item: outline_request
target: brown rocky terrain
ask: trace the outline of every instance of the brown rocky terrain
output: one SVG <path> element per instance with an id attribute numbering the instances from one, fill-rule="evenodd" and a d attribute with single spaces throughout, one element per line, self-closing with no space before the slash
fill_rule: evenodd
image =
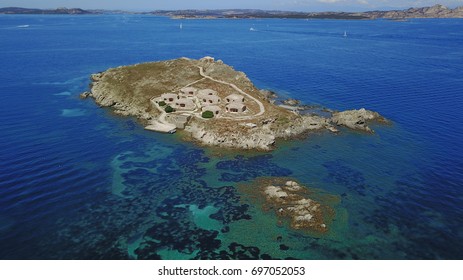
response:
<path id="1" fill-rule="evenodd" d="M 281 226 L 286 225 L 295 230 L 301 231 L 318 236 L 329 233 L 334 219 L 336 215 L 335 208 L 340 201 L 340 197 L 335 195 L 326 193 L 308 186 L 301 184 L 293 179 L 286 177 L 263 177 L 239 186 L 242 191 L 248 195 L 252 202 L 260 205 L 264 211 L 269 211 L 274 212 L 277 218 L 277 223 Z"/>
<path id="2" fill-rule="evenodd" d="M 165 121 L 165 113 L 154 100 L 167 92 L 177 92 L 184 87 L 192 84 L 200 89 L 211 88 L 218 92 L 218 96 L 223 99 L 229 94 L 239 92 L 245 95 L 247 108 L 245 112 L 239 114 L 224 112 L 219 116 L 212 118 L 202 118 L 198 110 L 187 112 L 173 112 L 169 114 L 189 114 L 190 118 L 183 132 L 185 139 L 192 140 L 203 145 L 231 148 L 268 150 L 273 148 L 277 139 L 287 139 L 306 134 L 309 131 L 328 129 L 333 132 L 339 131 L 333 126 L 342 126 L 361 131 L 372 132 L 367 124 L 372 121 L 382 121 L 386 120 L 377 113 L 363 109 L 333 113 L 332 118 L 315 115 L 302 115 L 293 110 L 274 105 L 267 92 L 258 90 L 244 73 L 235 70 L 221 61 L 208 57 L 198 60 L 183 58 L 166 61 L 146 63 L 109 69 L 101 73 L 93 74 L 90 92 L 82 93 L 83 98 L 90 96 L 101 106 L 112 108 L 116 114 L 137 117 L 144 126 L 157 121 Z"/>

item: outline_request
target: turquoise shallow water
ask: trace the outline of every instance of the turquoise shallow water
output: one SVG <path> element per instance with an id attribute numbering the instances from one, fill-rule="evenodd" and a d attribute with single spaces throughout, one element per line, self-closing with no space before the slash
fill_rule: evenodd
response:
<path id="1" fill-rule="evenodd" d="M 414 20 L 407 22 L 376 21 L 228 20 L 205 20 L 183 21 L 182 31 L 177 20 L 144 16 L 19 16 L 0 16 L 0 97 L 0 259 L 246 259 L 253 258 L 347 259 L 461 259 L 463 243 L 463 152 L 462 148 L 463 20 Z M 273 89 L 282 96 L 297 98 L 308 104 L 318 104 L 339 110 L 364 107 L 378 111 L 394 123 L 389 126 L 374 126 L 376 134 L 368 135 L 344 130 L 337 136 L 326 133 L 313 134 L 302 140 L 282 144 L 272 153 L 216 155 L 172 136 L 146 132 L 133 119 L 114 116 L 109 110 L 99 108 L 90 100 L 79 100 L 78 94 L 87 89 L 90 74 L 115 66 L 182 57 L 199 58 L 210 54 L 244 72 L 261 88 Z M 336 214 L 329 235 L 315 237 L 280 226 L 274 213 L 264 211 L 254 196 L 255 190 L 241 185 L 262 176 L 288 176 L 316 189 L 318 195 L 333 195 Z"/>

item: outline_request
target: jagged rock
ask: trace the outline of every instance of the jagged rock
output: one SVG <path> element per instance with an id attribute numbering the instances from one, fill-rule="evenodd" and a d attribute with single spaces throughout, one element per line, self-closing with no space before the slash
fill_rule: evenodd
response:
<path id="1" fill-rule="evenodd" d="M 201 126 L 197 124 L 193 123 L 186 128 L 192 138 L 202 144 L 209 146 L 217 146 L 229 148 L 248 149 L 270 150 L 275 145 L 275 136 L 271 132 L 260 129 L 252 129 L 253 133 L 250 135 L 243 133 L 237 132 L 219 133 Z"/>
<path id="2" fill-rule="evenodd" d="M 79 95 L 81 99 L 85 99 L 91 95 L 91 92 L 86 91 L 84 92 Z"/>
<path id="3" fill-rule="evenodd" d="M 279 199 L 280 199 L 288 197 L 288 195 L 287 193 L 283 191 L 281 187 L 269 186 L 267 187 L 266 187 L 264 191 L 267 196 L 272 199 L 274 198 Z"/>
<path id="4" fill-rule="evenodd" d="M 368 121 L 377 121 L 386 122 L 385 118 L 380 115 L 376 112 L 370 111 L 363 108 L 358 110 L 351 110 L 340 112 L 333 113 L 331 120 L 334 124 L 339 125 L 345 126 L 352 129 L 365 131 L 372 132 L 371 128 L 368 127 L 367 124 Z"/>
<path id="5" fill-rule="evenodd" d="M 283 184 L 275 185 L 265 185 L 262 187 L 262 192 L 265 197 L 268 209 L 275 209 L 276 214 L 280 217 L 290 219 L 290 226 L 295 229 L 302 229 L 314 231 L 320 233 L 324 233 L 328 231 L 325 219 L 325 211 L 330 210 L 316 201 L 307 196 L 307 189 L 296 182 L 291 180 Z"/>
<path id="6" fill-rule="evenodd" d="M 276 99 L 278 97 L 276 93 L 272 91 L 268 90 L 263 90 L 265 89 L 261 90 L 260 91 L 260 92 L 262 96 L 265 100 L 270 101 Z"/>
<path id="7" fill-rule="evenodd" d="M 300 104 L 300 101 L 295 99 L 290 98 L 285 100 L 284 99 L 283 104 L 290 106 L 296 106 Z"/>
<path id="8" fill-rule="evenodd" d="M 296 192 L 301 190 L 302 188 L 297 182 L 293 181 L 287 181 L 285 184 L 285 185 L 288 190 Z"/>
<path id="9" fill-rule="evenodd" d="M 263 120 L 262 121 L 263 126 L 264 125 L 275 122 L 276 119 L 265 119 Z"/>

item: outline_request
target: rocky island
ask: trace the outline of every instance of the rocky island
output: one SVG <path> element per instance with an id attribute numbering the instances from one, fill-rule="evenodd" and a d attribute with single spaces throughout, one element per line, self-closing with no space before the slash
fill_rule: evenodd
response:
<path id="1" fill-rule="evenodd" d="M 264 184 L 261 190 L 266 201 L 264 207 L 268 210 L 273 209 L 279 218 L 290 220 L 290 227 L 297 230 L 307 230 L 318 233 L 325 233 L 329 230 L 327 224 L 331 220 L 334 215 L 334 210 L 327 205 L 323 205 L 312 199 L 308 195 L 308 188 L 305 186 L 301 186 L 298 182 L 291 180 L 274 184 Z"/>
<path id="2" fill-rule="evenodd" d="M 249 182 L 242 183 L 238 186 L 241 191 L 247 195 L 251 203 L 260 206 L 264 212 L 269 212 L 275 215 L 277 225 L 280 227 L 285 227 L 314 236 L 321 236 L 331 232 L 337 215 L 335 209 L 339 209 L 338 205 L 341 200 L 339 196 L 325 192 L 315 188 L 311 185 L 302 184 L 293 178 L 287 177 L 261 177 Z M 337 219 L 341 219 L 339 215 Z"/>
<path id="3" fill-rule="evenodd" d="M 91 76 L 90 92 L 81 93 L 81 98 L 92 97 L 101 107 L 111 107 L 116 114 L 137 117 L 146 129 L 172 133 L 181 129 L 185 139 L 194 141 L 203 145 L 230 148 L 268 150 L 273 148 L 277 139 L 287 139 L 303 135 L 309 131 L 328 130 L 334 133 L 338 132 L 337 126 L 344 126 L 348 128 L 373 133 L 367 123 L 373 121 L 386 122 L 386 119 L 375 112 L 363 109 L 340 112 L 310 113 L 303 114 L 299 112 L 302 108 L 295 102 L 289 103 L 297 106 L 282 105 L 277 106 L 268 91 L 257 89 L 247 76 L 222 62 L 211 57 L 205 57 L 198 60 L 183 58 L 173 60 L 138 64 L 113 68 Z"/>

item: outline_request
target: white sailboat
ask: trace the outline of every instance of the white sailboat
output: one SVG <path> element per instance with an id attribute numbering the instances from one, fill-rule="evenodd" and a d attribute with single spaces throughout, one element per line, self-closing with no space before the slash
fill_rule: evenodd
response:
<path id="1" fill-rule="evenodd" d="M 347 37 L 347 33 L 348 32 L 344 31 L 343 37 Z"/>
<path id="2" fill-rule="evenodd" d="M 182 29 L 183 29 L 183 24 L 181 22 L 179 28 Z"/>

